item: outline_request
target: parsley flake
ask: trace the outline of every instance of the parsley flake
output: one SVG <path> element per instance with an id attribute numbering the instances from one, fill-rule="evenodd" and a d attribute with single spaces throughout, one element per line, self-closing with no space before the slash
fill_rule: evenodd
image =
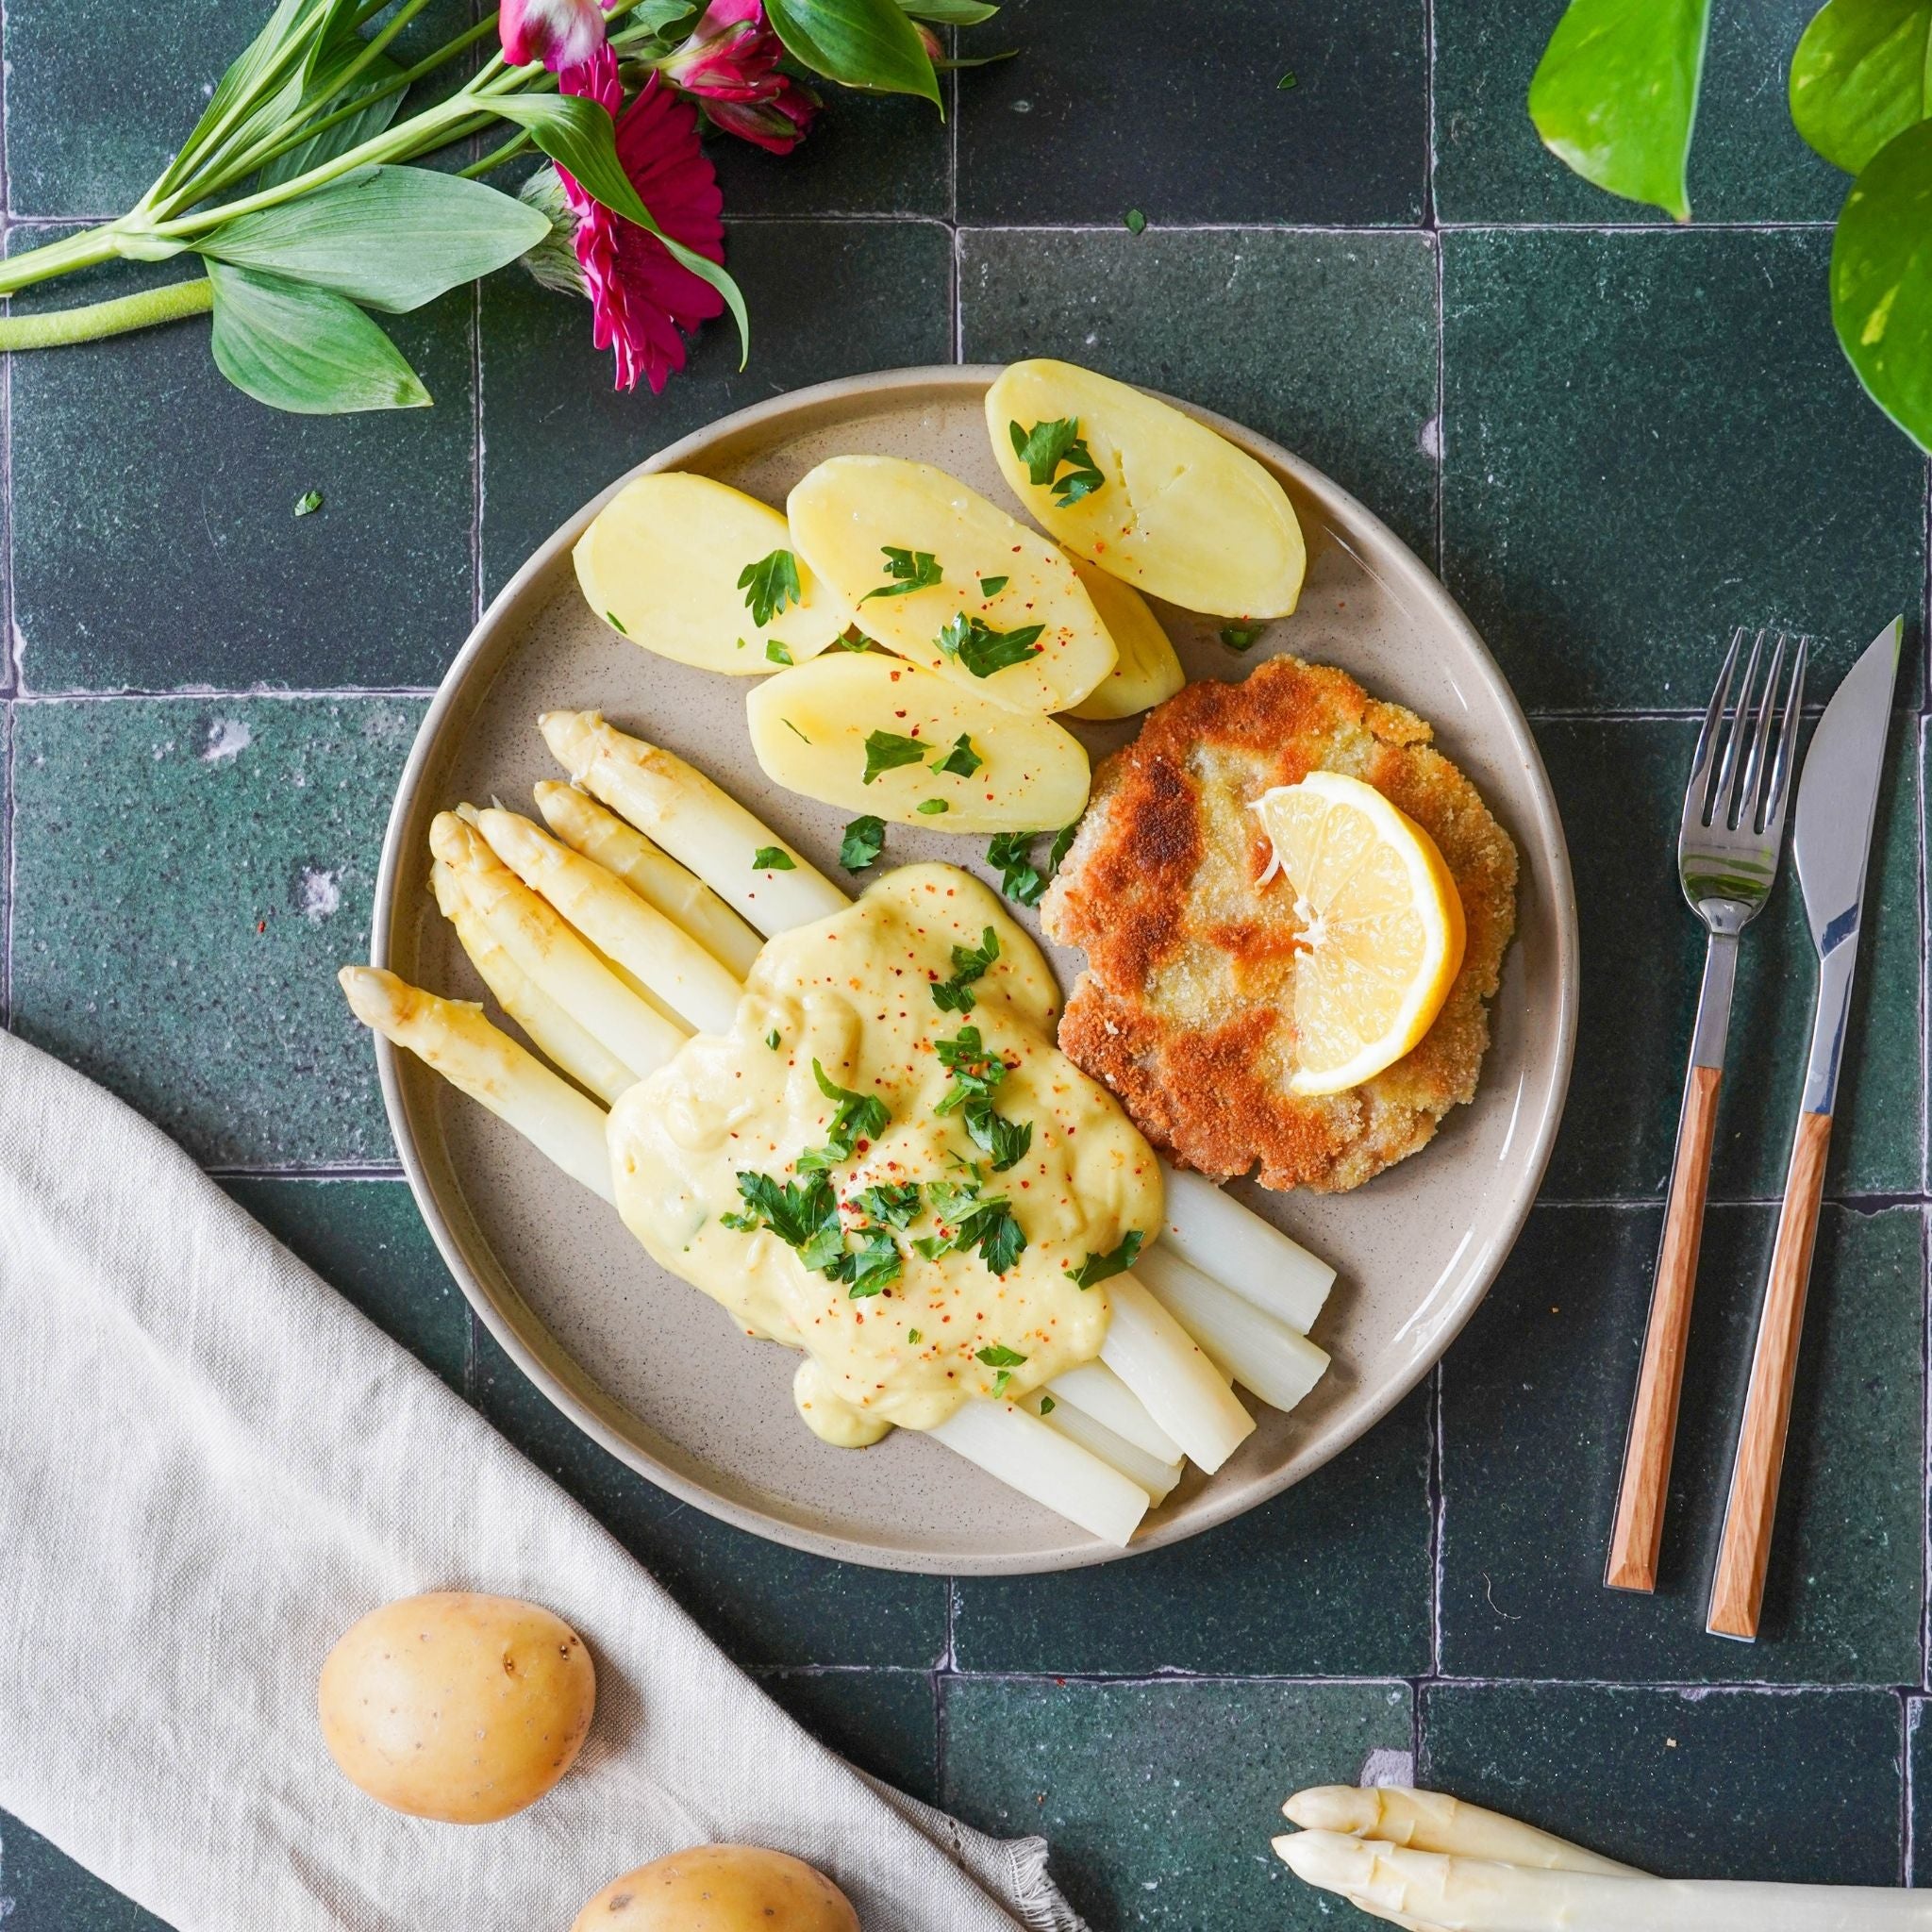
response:
<path id="1" fill-rule="evenodd" d="M 973 949 L 956 944 L 952 950 L 953 975 L 948 980 L 930 982 L 929 988 L 935 1006 L 941 1011 L 969 1012 L 976 1002 L 972 987 L 1000 956 L 999 941 L 993 928 L 986 927 L 980 947 Z"/>
<path id="2" fill-rule="evenodd" d="M 902 1229 L 917 1218 L 922 1205 L 920 1185 L 914 1182 L 875 1185 L 863 1190 L 851 1198 L 849 1205 L 863 1214 L 870 1222 Z"/>
<path id="3" fill-rule="evenodd" d="M 1001 891 L 1008 897 L 1024 906 L 1036 906 L 1047 884 L 1045 875 L 1030 862 L 1030 845 L 1038 833 L 1001 833 L 990 840 L 987 856 L 988 863 L 1001 871 Z"/>
<path id="4" fill-rule="evenodd" d="M 1044 624 L 1035 624 L 1006 632 L 995 629 L 981 619 L 961 611 L 941 630 L 936 641 L 942 653 L 956 659 L 975 677 L 986 678 L 999 671 L 1043 653 L 1037 641 L 1043 632 Z"/>
<path id="5" fill-rule="evenodd" d="M 936 1114 L 944 1117 L 973 1100 L 987 1100 L 1006 1077 L 1008 1069 L 998 1054 L 989 1051 L 977 1025 L 965 1025 L 954 1039 L 935 1041 L 935 1052 L 945 1070 L 952 1075 L 952 1085 L 933 1109 Z"/>
<path id="6" fill-rule="evenodd" d="M 768 846 L 759 848 L 754 855 L 753 863 L 755 870 L 779 871 L 792 871 L 796 869 L 795 860 L 781 848 Z"/>
<path id="7" fill-rule="evenodd" d="M 931 747 L 920 740 L 882 730 L 873 730 L 865 739 L 866 760 L 862 783 L 869 786 L 884 772 L 906 765 L 923 762 L 926 753 Z"/>
<path id="8" fill-rule="evenodd" d="M 852 1158 L 859 1141 L 875 1140 L 891 1121 L 889 1109 L 876 1094 L 863 1094 L 839 1086 L 825 1073 L 816 1057 L 811 1063 L 815 1080 L 824 1097 L 838 1103 L 824 1146 L 804 1150 L 795 1162 L 800 1174 L 824 1171 L 837 1162 Z"/>
<path id="9" fill-rule="evenodd" d="M 950 810 L 949 802 L 941 798 L 924 799 L 915 807 L 915 810 L 923 815 L 933 816 L 943 814 Z"/>
<path id="10" fill-rule="evenodd" d="M 1041 1395 L 1038 1413 L 1043 1418 L 1050 1415 L 1057 1406 L 1056 1400 L 1050 1395 Z"/>
<path id="11" fill-rule="evenodd" d="M 1071 846 L 1077 832 L 1078 824 L 1077 820 L 1059 829 L 1056 834 L 1049 849 L 1047 863 L 1048 877 L 1056 875 Z"/>
<path id="12" fill-rule="evenodd" d="M 1143 212 L 1137 208 L 1130 208 L 1124 215 L 1124 225 L 1129 233 L 1138 236 L 1145 230 L 1146 219 Z"/>
<path id="13" fill-rule="evenodd" d="M 848 1299 L 861 1299 L 878 1295 L 897 1282 L 903 1274 L 903 1257 L 891 1233 L 882 1228 L 869 1234 L 857 1250 L 844 1252 L 823 1271 L 829 1278 L 848 1283 Z"/>
<path id="14" fill-rule="evenodd" d="M 721 1215 L 722 1224 L 737 1231 L 752 1232 L 768 1227 L 792 1248 L 803 1248 L 828 1219 L 837 1222 L 837 1205 L 829 1180 L 821 1174 L 798 1182 L 783 1182 L 759 1172 L 739 1172 L 735 1181 L 747 1211 Z"/>
<path id="15" fill-rule="evenodd" d="M 812 741 L 789 719 L 781 719 L 781 723 L 804 742 L 810 744 Z"/>
<path id="16" fill-rule="evenodd" d="M 321 491 L 311 488 L 296 500 L 292 508 L 292 516 L 299 518 L 312 514 L 323 508 L 325 499 Z M 623 629 L 621 624 L 618 628 Z"/>
<path id="17" fill-rule="evenodd" d="M 605 613 L 606 621 L 622 635 L 629 636 L 626 628 L 622 621 L 615 612 L 608 609 Z"/>
<path id="18" fill-rule="evenodd" d="M 1221 628 L 1219 632 L 1220 641 L 1227 648 L 1238 653 L 1243 653 L 1252 647 L 1261 634 L 1261 626 L 1257 625 L 1230 625 Z"/>
<path id="19" fill-rule="evenodd" d="M 778 1030 L 774 1027 L 765 1037 L 765 1042 L 770 1049 L 775 1052 L 781 1047 L 781 1036 Z"/>
<path id="20" fill-rule="evenodd" d="M 1033 1128 L 1031 1123 L 1016 1123 L 1001 1115 L 989 1105 L 968 1103 L 963 1116 L 968 1134 L 978 1146 L 991 1157 L 991 1165 L 994 1174 L 1007 1172 L 1023 1159 L 1032 1145 Z"/>
<path id="21" fill-rule="evenodd" d="M 969 734 L 961 733 L 949 751 L 933 764 L 932 769 L 969 778 L 986 762 L 973 748 Z"/>
<path id="22" fill-rule="evenodd" d="M 1005 589 L 1010 579 L 1008 575 L 980 577 L 979 582 L 983 595 L 990 598 Z"/>
<path id="23" fill-rule="evenodd" d="M 779 640 L 768 640 L 765 646 L 765 654 L 768 660 L 785 666 L 791 666 L 795 661 L 789 648 Z"/>
<path id="24" fill-rule="evenodd" d="M 922 1340 L 922 1331 L 916 1327 L 908 1329 L 908 1341 L 909 1344 L 918 1344 Z"/>
<path id="25" fill-rule="evenodd" d="M 1298 76 L 1294 71 L 1287 71 L 1276 83 L 1276 91 L 1285 91 L 1291 90 L 1298 85 Z"/>
<path id="26" fill-rule="evenodd" d="M 1077 418 L 1040 421 L 1024 433 L 1017 422 L 1009 422 L 1009 433 L 1016 455 L 1027 465 L 1029 479 L 1035 486 L 1051 486 L 1057 502 L 1065 508 L 1098 491 L 1106 481 L 1080 435 Z M 1068 475 L 1056 477 L 1062 463 L 1070 466 Z"/>
<path id="27" fill-rule="evenodd" d="M 996 1368 L 1010 1368 L 1022 1365 L 1028 1359 L 1027 1356 L 997 1343 L 985 1346 L 975 1352 L 975 1358 L 987 1366 Z"/>
<path id="28" fill-rule="evenodd" d="M 1132 1266 L 1145 1241 L 1142 1230 L 1131 1229 L 1124 1234 L 1118 1247 L 1104 1255 L 1089 1253 L 1079 1267 L 1069 1272 L 1075 1285 L 1084 1290 L 1110 1277 L 1124 1273 Z"/>
<path id="29" fill-rule="evenodd" d="M 802 592 L 794 556 L 790 550 L 780 548 L 744 568 L 737 579 L 737 587 L 746 592 L 744 600 L 756 626 L 768 626 L 774 616 L 790 605 L 802 604 Z"/>
<path id="30" fill-rule="evenodd" d="M 848 824 L 844 830 L 840 850 L 840 860 L 842 867 L 855 874 L 870 868 L 881 856 L 885 839 L 885 826 L 881 818 L 872 815 L 863 815 Z"/>
<path id="31" fill-rule="evenodd" d="M 937 586 L 942 581 L 942 571 L 933 553 L 916 552 L 892 546 L 882 546 L 890 582 L 866 592 L 859 602 L 902 596 L 922 589 Z"/>

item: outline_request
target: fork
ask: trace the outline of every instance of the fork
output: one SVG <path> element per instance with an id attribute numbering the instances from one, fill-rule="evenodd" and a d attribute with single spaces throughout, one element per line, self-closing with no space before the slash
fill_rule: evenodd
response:
<path id="1" fill-rule="evenodd" d="M 1678 872 L 1685 898 L 1709 933 L 1644 1342 L 1605 1578 L 1610 1589 L 1654 1591 L 1674 1446 L 1740 937 L 1769 898 L 1778 865 L 1809 639 L 1798 637 L 1786 675 L 1787 633 L 1777 633 L 1754 714 L 1753 698 L 1767 632 L 1756 632 L 1733 706 L 1730 692 L 1746 631 L 1735 631 L 1697 741 L 1678 833 Z"/>

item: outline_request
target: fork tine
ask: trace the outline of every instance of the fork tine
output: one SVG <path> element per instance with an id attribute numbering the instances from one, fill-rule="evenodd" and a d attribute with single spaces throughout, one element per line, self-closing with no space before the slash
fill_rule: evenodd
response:
<path id="1" fill-rule="evenodd" d="M 1699 796 L 1718 729 L 1722 721 L 1739 652 L 1745 635 L 1743 626 L 1735 629 L 1696 742 L 1689 790 L 1692 797 Z M 1707 815 L 1700 804 L 1700 816 Z"/>
<path id="2" fill-rule="evenodd" d="M 1793 760 L 1796 735 L 1801 713 L 1808 651 L 1809 637 L 1799 636 L 1787 696 L 1781 713 L 1777 748 L 1763 812 L 1763 832 L 1775 841 L 1779 835 L 1786 808 L 1788 782 Z"/>
<path id="3" fill-rule="evenodd" d="M 1734 800 L 1733 783 L 1738 772 L 1740 745 L 1749 715 L 1754 685 L 1766 632 L 1760 629 L 1755 636 L 1737 695 L 1718 770 L 1705 815 L 1706 823 L 1731 824 Z"/>
<path id="4" fill-rule="evenodd" d="M 1740 829 L 1755 831 L 1758 828 L 1761 781 L 1770 764 L 1767 756 L 1773 726 L 1774 707 L 1779 694 L 1789 634 L 1781 630 L 1776 636 L 1762 691 L 1751 727 L 1750 741 L 1739 787 L 1736 809 L 1736 824 Z"/>

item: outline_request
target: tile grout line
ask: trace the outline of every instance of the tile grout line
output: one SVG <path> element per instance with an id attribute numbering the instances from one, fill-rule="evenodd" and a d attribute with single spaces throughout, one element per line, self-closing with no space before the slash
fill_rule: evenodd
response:
<path id="1" fill-rule="evenodd" d="M 1901 1882 L 1906 1889 L 1913 1889 L 1916 1853 L 1915 1807 L 1916 1795 L 1912 1743 L 1924 1710 L 1923 1700 L 1907 1694 L 1902 1701 L 1901 1796 Z"/>

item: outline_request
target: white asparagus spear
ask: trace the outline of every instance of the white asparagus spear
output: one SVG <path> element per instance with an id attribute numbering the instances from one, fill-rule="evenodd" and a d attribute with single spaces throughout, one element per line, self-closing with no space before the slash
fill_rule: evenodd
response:
<path id="1" fill-rule="evenodd" d="M 431 823 L 432 854 L 461 877 L 463 891 L 484 924 L 525 974 L 641 1078 L 669 1060 L 685 1043 L 682 1031 L 621 981 L 568 923 L 503 864 L 477 831 L 453 812 L 442 812 Z"/>
<path id="2" fill-rule="evenodd" d="M 829 917 L 849 905 L 849 896 L 728 794 L 679 758 L 618 731 L 594 711 L 545 713 L 538 722 L 547 743 L 573 778 L 683 863 L 765 935 Z M 755 857 L 768 847 L 791 861 L 789 867 L 758 867 Z"/>
<path id="3" fill-rule="evenodd" d="M 567 845 L 607 868 L 647 903 L 682 928 L 741 981 L 748 974 L 763 944 L 759 935 L 697 877 L 629 824 L 573 785 L 556 780 L 541 780 L 534 788 L 535 800 L 550 830 Z"/>
<path id="4" fill-rule="evenodd" d="M 1163 1502 L 1178 1482 L 1185 1465 L 1178 1457 L 1170 1463 L 1157 1458 L 1087 1415 L 1080 1408 L 1042 1389 L 1021 1398 L 1021 1406 L 1128 1477 L 1148 1492 L 1156 1506 Z"/>
<path id="5" fill-rule="evenodd" d="M 991 1475 L 1105 1541 L 1124 1547 L 1151 1504 L 1148 1493 L 1125 1475 L 1042 1421 L 1006 1401 L 974 1397 L 927 1433 Z"/>
<path id="6" fill-rule="evenodd" d="M 1329 1356 L 1306 1337 L 1158 1243 L 1138 1255 L 1134 1270 L 1144 1285 L 1232 1380 L 1278 1410 L 1291 1410 L 1308 1393 L 1329 1367 Z"/>
<path id="7" fill-rule="evenodd" d="M 503 861 L 603 953 L 622 966 L 699 1032 L 727 1033 L 736 1016 L 741 982 L 680 926 L 640 898 L 605 868 L 554 838 L 520 814 L 494 807 L 478 812 L 476 828 Z"/>
<path id="8" fill-rule="evenodd" d="M 1048 1385 L 1052 1392 L 1162 1464 L 1181 1461 L 1182 1450 L 1154 1421 L 1137 1396 L 1103 1363 L 1095 1359 L 1064 1373 Z"/>
<path id="9" fill-rule="evenodd" d="M 537 1047 L 568 1074 L 610 1105 L 635 1082 L 635 1075 L 600 1041 L 535 985 L 490 933 L 470 905 L 459 876 L 440 860 L 432 864 L 431 886 L 441 910 L 451 923 L 466 954 L 505 1012 L 520 1025 Z"/>
<path id="10" fill-rule="evenodd" d="M 614 1206 L 614 1194 L 605 1137 L 606 1112 L 491 1023 L 475 1004 L 445 1000 L 409 985 L 389 972 L 370 967 L 351 966 L 340 970 L 339 979 L 356 1018 L 407 1050 L 528 1139 L 559 1168 Z"/>
<path id="11" fill-rule="evenodd" d="M 1181 1258 L 1304 1334 L 1313 1325 L 1335 1278 L 1335 1270 L 1197 1173 L 1176 1169 L 1163 1159 L 1161 1168 L 1166 1192 L 1165 1238 Z"/>
<path id="12" fill-rule="evenodd" d="M 1646 1875 L 1512 1818 L 1436 1791 L 1397 1787 L 1362 1788 L 1338 1785 L 1310 1788 L 1291 1795 L 1282 1807 L 1288 1820 L 1303 1828 L 1339 1832 L 1422 1851 L 1495 1860 L 1525 1867 L 1629 1876 Z"/>
<path id="13" fill-rule="evenodd" d="M 1278 1856 L 1307 1883 L 1357 1899 L 1373 1911 L 1419 1918 L 1446 1932 L 1925 1932 L 1932 1924 L 1932 1898 L 1912 1890 L 1731 1881 L 1674 1881 L 1642 1876 L 1532 1869 L 1503 1862 L 1426 1853 L 1319 1830 L 1281 1836 L 1272 1841 Z"/>
<path id="14" fill-rule="evenodd" d="M 1128 1273 L 1107 1283 L 1112 1311 L 1100 1357 L 1143 1404 L 1157 1424 L 1208 1474 L 1216 1472 L 1256 1425 L 1211 1361 L 1169 1312 Z"/>

